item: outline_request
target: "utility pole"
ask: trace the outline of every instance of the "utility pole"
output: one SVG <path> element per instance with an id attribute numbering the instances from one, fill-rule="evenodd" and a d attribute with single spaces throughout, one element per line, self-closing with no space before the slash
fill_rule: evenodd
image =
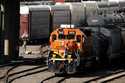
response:
<path id="1" fill-rule="evenodd" d="M 6 59 L 6 60 L 15 59 L 18 57 L 19 49 L 18 44 L 19 40 L 18 42 L 19 34 L 19 15 L 20 17 L 19 12 L 19 4 L 20 0 L 2 0 L 4 4 L 3 3 L 4 7 L 4 55 Z"/>
<path id="2" fill-rule="evenodd" d="M 0 0 L 0 64 L 4 63 L 3 62 L 3 57 L 4 49 L 3 51 L 4 46 L 3 43 L 4 45 L 3 40 L 4 40 L 3 37 L 3 32 L 4 20 L 4 10 L 3 3 L 1 2 L 4 2 Z"/>

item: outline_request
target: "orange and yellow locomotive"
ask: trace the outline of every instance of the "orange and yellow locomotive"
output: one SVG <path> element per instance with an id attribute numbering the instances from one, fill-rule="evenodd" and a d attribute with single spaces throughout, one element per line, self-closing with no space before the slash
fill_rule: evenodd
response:
<path id="1" fill-rule="evenodd" d="M 77 67 L 80 65 L 80 60 L 81 56 L 86 55 L 85 53 L 87 53 L 87 49 L 85 48 L 86 46 L 85 47 L 86 36 L 80 29 L 76 28 L 68 28 L 66 25 L 66 28 L 59 28 L 53 31 L 50 36 L 50 50 L 48 58 L 48 66 L 49 70 L 50 70 L 56 73 L 72 73 L 76 72 Z"/>

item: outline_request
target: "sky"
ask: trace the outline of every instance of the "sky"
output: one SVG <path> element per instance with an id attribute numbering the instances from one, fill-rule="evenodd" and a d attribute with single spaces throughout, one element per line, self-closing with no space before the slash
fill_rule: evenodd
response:
<path id="1" fill-rule="evenodd" d="M 125 0 L 108 0 L 110 1 L 114 1 L 118 2 L 121 1 L 125 1 Z"/>

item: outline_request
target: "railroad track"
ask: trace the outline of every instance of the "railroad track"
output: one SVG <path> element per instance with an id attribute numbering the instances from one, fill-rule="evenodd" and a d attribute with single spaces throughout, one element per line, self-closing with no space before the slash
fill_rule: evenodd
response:
<path id="1" fill-rule="evenodd" d="M 106 83 L 113 80 L 113 79 L 117 79 L 123 76 L 125 76 L 125 72 L 124 69 L 108 69 L 105 71 L 94 72 L 84 71 L 89 73 L 78 73 L 70 75 L 67 75 L 57 76 L 53 73 L 49 72 L 47 66 L 45 65 L 41 65 L 25 68 L 25 67 L 23 68 L 24 65 L 16 65 L 14 66 L 8 70 L 8 73 L 7 71 L 4 81 L 5 79 L 4 83 L 19 83 L 23 81 L 24 81 L 24 83 L 28 82 L 27 81 L 31 83 Z M 33 80 L 37 80 L 37 82 L 32 82 Z M 17 70 L 21 68 L 22 68 L 21 70 Z M 96 74 L 94 73 L 99 73 L 101 74 Z M 90 73 L 93 75 L 88 74 Z M 38 78 L 40 79 L 37 79 Z"/>
<path id="2" fill-rule="evenodd" d="M 85 83 L 106 83 L 111 81 L 115 79 L 121 78 L 121 77 L 125 76 L 125 70 L 120 70 L 116 71 L 113 72 L 109 73 L 108 73 L 104 75 L 99 76 L 86 81 L 83 82 Z"/>
<path id="3" fill-rule="evenodd" d="M 19 65 L 15 65 L 17 66 L 14 66 L 8 70 L 5 76 L 4 83 L 11 83 L 15 80 L 20 78 L 23 77 L 34 74 L 41 72 L 47 71 L 48 70 L 47 66 L 43 65 L 38 66 L 26 69 L 25 69 L 18 71 L 17 71 L 17 67 L 18 69 L 22 67 Z M 15 69 L 16 71 L 16 72 L 14 71 Z"/>
<path id="4" fill-rule="evenodd" d="M 5 70 L 3 72 L 1 71 L 3 73 L 5 73 L 6 70 L 7 73 L 7 71 L 11 69 L 9 68 L 15 68 L 13 67 L 17 66 L 18 63 L 18 65 L 23 63 L 22 62 L 24 63 L 25 61 L 21 61 L 23 60 L 19 61 L 15 62 L 17 61 L 11 61 L 5 64 L 1 65 L 0 64 L 0 69 L 3 70 Z M 5 75 L 1 76 L 0 75 L 0 80 L 5 78 Z"/>
<path id="5" fill-rule="evenodd" d="M 53 75 L 42 80 L 40 83 L 60 83 L 66 80 L 67 78 L 68 80 L 68 76 L 64 75 L 60 76 L 58 76 L 54 74 L 55 75 Z"/>
<path id="6" fill-rule="evenodd" d="M 61 83 L 64 79 L 68 78 L 65 76 L 59 77 L 55 75 L 55 74 L 48 71 L 48 67 L 46 65 L 42 65 L 28 68 L 23 67 L 25 68 L 23 68 L 22 67 L 25 65 L 19 64 L 17 65 L 12 66 L 14 67 L 9 68 L 4 77 L 4 83 L 12 83 L 16 80 L 18 80 L 24 77 L 31 76 L 31 77 L 35 74 L 41 73 L 39 74 L 42 74 L 40 75 L 45 74 L 45 76 L 43 75 L 45 77 L 42 77 L 42 81 L 39 83 L 52 83 L 50 82 L 57 83 Z M 22 68 L 23 69 L 19 69 L 21 68 Z M 26 66 L 28 66 L 27 64 Z M 50 74 L 52 75 L 49 75 Z"/>
<path id="7" fill-rule="evenodd" d="M 22 68 L 24 65 L 16 65 L 14 66 L 8 70 L 5 76 L 4 83 L 19 83 L 23 81 L 23 79 L 26 80 L 26 79 L 23 78 L 25 78 L 29 79 L 26 81 L 24 83 L 28 82 L 33 83 L 106 83 L 111 81 L 115 79 L 119 79 L 120 77 L 125 76 L 125 70 L 123 69 L 107 69 L 103 71 L 104 70 L 95 72 L 90 71 L 86 71 L 82 73 L 75 74 L 69 75 L 57 76 L 56 77 L 54 73 L 49 72 L 47 66 L 43 65 L 39 65 L 34 67 L 35 66 L 31 67 L 33 66 L 27 68 Z M 38 82 L 32 82 L 32 80 L 38 80 L 36 79 L 38 75 L 39 78 L 40 77 Z M 32 79 L 32 77 L 36 77 L 36 78 Z M 20 69 L 21 68 L 23 69 L 19 70 L 17 69 Z M 28 66 L 27 64 L 26 66 Z M 89 73 L 86 73 L 87 72 Z M 98 73 L 100 74 L 97 74 Z M 31 80 L 29 81 L 28 80 Z M 75 81 L 76 80 L 78 81 Z"/>
<path id="8" fill-rule="evenodd" d="M 50 82 L 55 83 L 60 83 L 64 80 L 62 79 L 66 79 L 66 77 L 65 76 L 59 77 L 54 74 L 55 73 L 51 73 L 49 71 L 48 72 L 48 67 L 46 66 L 38 66 L 34 67 L 19 71 L 16 71 L 18 67 L 19 69 L 20 65 L 17 65 L 13 67 L 8 70 L 6 74 L 5 79 L 4 78 L 5 82 L 3 83 L 12 83 L 16 80 L 18 80 L 24 77 L 31 76 L 32 74 L 32 77 L 35 73 L 36 74 L 40 73 L 41 75 L 44 74 L 43 76 L 45 77 L 41 77 L 42 81 L 39 83 L 52 83 Z M 49 74 L 49 72 L 51 74 L 50 76 Z"/>
<path id="9" fill-rule="evenodd" d="M 114 80 L 112 79 L 117 79 L 123 76 L 125 76 L 125 72 L 124 70 L 120 70 L 116 71 L 114 70 L 113 72 L 102 75 L 96 76 L 97 75 L 90 76 L 92 77 L 87 77 L 87 75 L 84 75 L 84 72 L 81 76 L 74 74 L 73 76 L 71 75 L 57 76 L 53 73 L 49 72 L 47 66 L 45 65 L 38 65 L 34 67 L 34 66 L 27 69 L 28 68 L 21 69 L 19 72 L 18 69 L 20 69 L 23 65 L 24 67 L 23 63 L 31 62 L 30 63 L 35 62 L 31 60 L 32 61 L 27 60 L 29 61 L 25 61 L 21 60 L 23 61 L 17 63 L 20 63 L 15 65 L 9 69 L 8 70 L 5 74 L 5 76 L 1 77 L 0 78 L 1 79 L 5 78 L 4 79 L 4 83 L 17 83 L 21 82 L 21 78 L 23 80 L 25 78 L 29 79 L 28 80 L 32 78 L 32 77 L 39 76 L 39 82 L 35 82 L 36 83 L 72 83 L 72 82 L 74 83 L 104 83 L 110 81 Z M 48 50 L 45 50 L 40 53 L 42 54 L 44 54 L 42 55 L 47 54 L 45 53 L 49 51 Z M 75 80 L 75 79 L 79 80 L 77 82 L 73 81 L 75 82 L 72 81 Z M 84 82 L 81 82 L 82 80 Z M 34 83 L 34 82 L 30 82 L 33 83 Z M 80 80 L 81 80 L 80 82 L 79 81 Z M 35 75 L 36 74 L 38 75 Z"/>
<path id="10" fill-rule="evenodd" d="M 1 80 L 5 78 L 5 83 L 9 83 L 8 80 L 9 78 L 15 76 L 15 74 L 19 73 L 22 73 L 20 72 L 14 73 L 14 74 L 10 74 L 10 72 L 19 67 L 22 65 L 27 64 L 25 65 L 30 64 L 30 65 L 34 64 L 38 65 L 39 64 L 45 64 L 46 60 L 45 62 L 46 58 L 47 57 L 41 56 L 43 57 L 33 58 L 22 58 L 16 61 L 10 61 L 9 63 L 2 65 L 0 65 L 1 70 L 3 68 L 4 70 L 4 67 L 9 66 L 11 67 L 7 67 L 5 75 L 1 76 L 0 79 Z M 46 43 L 45 43 L 40 46 L 41 50 L 40 48 L 40 54 L 42 55 L 47 54 L 48 50 L 47 48 L 48 44 Z M 34 69 L 35 70 L 33 67 L 32 69 L 28 69 L 30 70 Z M 23 71 L 26 72 L 26 71 L 27 70 Z M 37 70 L 37 67 L 36 68 Z"/>

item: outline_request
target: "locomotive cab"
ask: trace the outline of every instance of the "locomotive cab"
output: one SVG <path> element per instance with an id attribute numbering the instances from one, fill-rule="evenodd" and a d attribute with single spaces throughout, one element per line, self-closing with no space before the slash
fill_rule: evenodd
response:
<path id="1" fill-rule="evenodd" d="M 59 28 L 52 32 L 50 36 L 50 50 L 48 58 L 48 67 L 50 71 L 57 73 L 72 73 L 76 72 L 76 68 L 78 67 L 80 62 L 79 63 L 80 59 L 79 61 L 80 57 L 80 54 L 83 48 L 84 38 L 85 35 L 84 34 L 81 30 L 80 32 L 80 29 L 75 28 L 71 28 L 65 27 L 67 28 Z"/>

